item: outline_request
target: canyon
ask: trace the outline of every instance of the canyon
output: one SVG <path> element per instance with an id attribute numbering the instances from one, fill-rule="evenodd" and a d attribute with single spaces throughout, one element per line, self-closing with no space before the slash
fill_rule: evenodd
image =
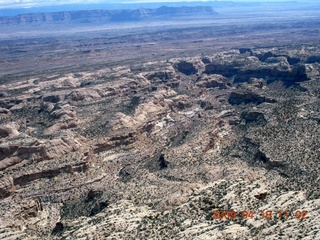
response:
<path id="1" fill-rule="evenodd" d="M 257 21 L 252 23 L 249 11 L 246 18 L 232 19 L 232 14 L 220 13 L 213 19 L 196 19 L 191 23 L 169 22 L 143 27 L 144 20 L 133 27 L 120 24 L 116 30 L 100 26 L 90 30 L 83 26 L 81 32 L 66 25 L 67 36 L 57 29 L 47 35 L 36 30 L 28 36 L 18 30 L 10 40 L 8 34 L 0 33 L 1 60 L 0 71 L 0 239 L 318 239 L 320 232 L 319 163 L 320 83 L 319 15 L 300 16 L 293 20 L 284 12 L 281 21 L 256 17 Z M 214 211 L 232 211 L 236 212 L 237 218 L 223 217 L 213 219 Z M 261 217 L 261 212 L 273 211 L 272 218 Z M 280 212 L 288 211 L 288 216 L 278 217 Z M 245 218 L 244 211 L 253 213 Z M 298 214 L 305 211 L 307 217 Z"/>

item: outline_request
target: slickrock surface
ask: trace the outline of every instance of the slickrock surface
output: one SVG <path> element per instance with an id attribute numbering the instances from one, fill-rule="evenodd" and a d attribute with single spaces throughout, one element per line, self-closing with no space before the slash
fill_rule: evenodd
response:
<path id="1" fill-rule="evenodd" d="M 53 75 L 35 74 L 27 77 L 7 78 L 2 76 L 0 90 L 0 239 L 283 239 L 320 239 L 320 191 L 319 187 L 320 135 L 320 49 L 315 46 L 302 46 L 290 48 L 235 49 L 210 55 L 141 63 L 133 65 L 108 66 L 88 71 L 51 73 Z M 238 215 L 236 219 L 212 219 L 214 210 L 234 210 Z M 243 219 L 242 211 L 254 211 L 254 218 Z M 269 219 L 261 217 L 261 211 L 272 211 L 273 217 Z M 307 211 L 305 219 L 296 219 L 296 211 Z M 289 215 L 280 219 L 278 212 L 287 210 Z"/>

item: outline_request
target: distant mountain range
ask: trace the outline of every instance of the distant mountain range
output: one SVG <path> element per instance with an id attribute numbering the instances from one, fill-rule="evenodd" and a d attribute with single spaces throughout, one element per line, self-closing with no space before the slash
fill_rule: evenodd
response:
<path id="1" fill-rule="evenodd" d="M 136 21 L 148 19 L 163 19 L 185 17 L 194 15 L 197 16 L 213 16 L 219 14 L 211 8 L 213 7 L 204 6 L 186 7 L 168 7 L 164 6 L 154 9 L 147 9 L 143 8 L 132 10 L 133 9 L 123 10 L 91 10 L 69 11 L 58 12 L 36 13 L 20 14 L 16 16 L 0 17 L 0 25 L 23 24 L 46 24 L 69 23 L 98 23 L 115 22 Z"/>
<path id="2" fill-rule="evenodd" d="M 189 7 L 204 6 L 209 6 L 215 9 L 220 8 L 240 7 L 251 6 L 260 6 L 262 3 L 246 2 L 218 1 L 190 1 L 188 2 L 155 2 L 133 3 L 111 3 L 89 4 L 68 4 L 48 6 L 41 6 L 26 8 L 0 8 L 0 17 L 9 16 L 16 16 L 20 14 L 33 13 L 61 12 L 69 11 L 92 10 L 115 10 L 130 9 L 132 10 L 141 8 L 152 9 L 158 8 L 162 6 L 173 7 L 178 7 L 185 6 Z"/>

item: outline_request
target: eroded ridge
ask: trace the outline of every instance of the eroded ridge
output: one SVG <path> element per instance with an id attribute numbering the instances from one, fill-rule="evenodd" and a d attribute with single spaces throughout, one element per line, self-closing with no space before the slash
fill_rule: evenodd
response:
<path id="1" fill-rule="evenodd" d="M 91 237 L 117 239 L 158 239 L 159 235 L 166 239 L 213 239 L 230 237 L 235 231 L 240 239 L 289 237 L 319 237 L 319 145 L 320 49 L 315 46 L 302 46 L 294 48 L 235 49 L 210 55 L 106 67 L 91 71 L 63 72 L 46 75 L 37 74 L 8 81 L 0 87 L 0 185 L 1 239 L 19 238 L 86 239 Z M 239 219 L 212 221 L 212 210 L 254 211 L 259 213 L 264 210 L 278 212 L 288 210 L 295 212 L 300 209 L 309 212 L 306 219 Z"/>

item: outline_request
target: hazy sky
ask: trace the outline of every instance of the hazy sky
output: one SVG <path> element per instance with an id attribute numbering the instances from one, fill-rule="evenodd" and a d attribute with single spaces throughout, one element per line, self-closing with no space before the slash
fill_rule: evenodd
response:
<path id="1" fill-rule="evenodd" d="M 184 1 L 182 0 L 0 0 L 0 8 L 7 7 L 22 7 L 43 6 L 47 6 L 59 4 L 63 4 L 82 3 L 126 3 L 131 2 L 129 3 L 150 2 L 175 2 Z M 262 1 L 266 2 L 283 1 L 293 1 L 291 0 L 232 0 L 230 1 L 241 2 L 255 2 Z M 189 2 L 194 1 L 200 1 L 198 0 L 184 0 Z M 313 0 L 299 0 L 302 1 L 315 1 Z"/>

